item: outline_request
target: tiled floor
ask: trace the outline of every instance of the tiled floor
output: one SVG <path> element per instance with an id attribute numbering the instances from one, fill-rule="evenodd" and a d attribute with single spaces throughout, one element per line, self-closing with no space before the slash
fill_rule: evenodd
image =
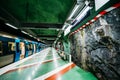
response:
<path id="1" fill-rule="evenodd" d="M 90 73 L 85 71 L 78 67 L 73 63 L 72 62 L 70 63 L 66 61 L 63 61 L 58 55 L 55 50 L 56 49 L 50 48 L 46 48 L 48 49 L 42 50 L 42 51 L 38 53 L 34 56 L 30 58 L 29 58 L 21 63 L 17 65 L 13 66 L 14 67 L 9 69 L 5 71 L 4 72 L 4 73 L 0 75 L 0 80 L 98 80 Z M 0 71 L 3 71 L 4 68 L 3 67 Z"/>

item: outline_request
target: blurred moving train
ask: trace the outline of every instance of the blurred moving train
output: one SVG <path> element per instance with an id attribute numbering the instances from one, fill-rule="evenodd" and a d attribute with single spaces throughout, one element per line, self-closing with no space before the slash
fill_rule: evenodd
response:
<path id="1" fill-rule="evenodd" d="M 38 42 L 33 41 L 22 38 L 17 37 L 12 35 L 12 36 L 7 34 L 7 35 L 2 33 L 2 35 L 0 32 L 0 68 L 12 63 L 13 63 L 22 59 L 36 53 L 45 48 L 45 44 Z"/>

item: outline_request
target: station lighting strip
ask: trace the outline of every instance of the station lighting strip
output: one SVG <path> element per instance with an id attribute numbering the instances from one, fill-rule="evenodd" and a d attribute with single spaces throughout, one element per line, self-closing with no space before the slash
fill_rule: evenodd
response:
<path id="1" fill-rule="evenodd" d="M 23 33 L 31 37 L 32 37 L 38 41 L 42 41 L 43 43 L 43 41 L 39 39 L 28 33 L 24 31 L 20 31 Z"/>
<path id="2" fill-rule="evenodd" d="M 37 38 L 28 33 L 24 31 L 20 31 L 23 33 L 30 36 L 31 37 L 33 37 L 34 39 L 38 39 Z"/>
<path id="3" fill-rule="evenodd" d="M 41 41 L 35 37 L 32 36 L 32 35 L 24 31 L 21 31 L 21 32 L 30 36 L 30 37 L 34 37 L 33 38 L 39 40 L 37 41 Z M 18 28 L 8 23 L 5 23 L 6 25 L 17 30 Z"/>
<path id="4" fill-rule="evenodd" d="M 12 28 L 17 29 L 18 29 L 18 28 L 8 23 L 5 23 L 6 25 Z"/>
<path id="5" fill-rule="evenodd" d="M 73 20 L 72 23 L 67 25 L 67 22 L 65 26 L 63 26 L 62 30 L 64 30 L 64 36 L 65 36 L 69 33 L 70 33 L 72 27 L 73 27 L 78 23 L 86 16 L 88 11 L 92 8 L 88 6 L 90 2 L 86 1 L 85 0 L 85 5 L 81 11 L 79 13 Z M 79 9 L 80 5 L 76 5 L 73 10 L 69 18 L 68 19 L 68 20 L 72 19 L 72 15 L 73 17 L 76 13 L 75 12 Z M 66 27 L 67 27 L 67 28 L 66 29 Z"/>
<path id="6" fill-rule="evenodd" d="M 72 18 L 72 17 L 75 13 L 76 11 L 79 7 L 79 5 L 75 5 L 75 6 L 71 14 L 68 19 L 68 20 Z"/>
<path id="7" fill-rule="evenodd" d="M 71 28 L 75 26 L 77 23 L 81 21 L 80 17 L 81 18 L 85 17 L 84 16 L 90 8 L 88 5 L 90 3 L 87 1 L 85 1 L 85 5 L 86 5 L 84 8 L 78 15 L 74 20 L 73 23 L 76 19 L 76 23 L 75 21 L 74 25 L 72 25 L 68 23 L 65 22 L 62 28 L 62 29 L 64 32 L 64 36 L 65 36 L 69 33 Z M 71 20 L 72 18 L 75 14 L 78 9 L 79 9 L 80 5 L 78 4 L 76 4 L 72 11 L 72 12 L 68 18 L 67 20 Z M 57 41 L 61 36 L 61 33 L 63 33 L 62 31 L 59 36 L 58 34 L 58 37 L 54 42 L 55 45 Z"/>
<path id="8" fill-rule="evenodd" d="M 17 29 L 18 29 L 18 28 L 8 23 L 5 23 L 6 25 L 12 28 Z M 29 35 L 29 36 L 34 38 L 36 39 L 38 38 L 34 37 L 28 33 L 24 31 L 20 31 L 23 33 Z"/>
<path id="9" fill-rule="evenodd" d="M 79 31 L 83 29 L 94 22 L 99 18 L 104 15 L 108 12 L 112 10 L 120 7 L 120 2 L 116 4 L 111 7 L 109 7 L 109 8 L 102 11 L 95 17 L 91 20 L 89 21 L 85 24 L 70 34 L 69 35 L 69 36 L 73 35 Z"/>

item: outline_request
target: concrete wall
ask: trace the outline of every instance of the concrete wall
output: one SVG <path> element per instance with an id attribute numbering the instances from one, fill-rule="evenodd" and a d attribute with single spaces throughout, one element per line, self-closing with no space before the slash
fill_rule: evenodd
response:
<path id="1" fill-rule="evenodd" d="M 95 22 L 89 26 L 87 27 L 83 30 L 78 32 L 70 37 L 70 40 L 72 60 L 79 66 L 94 73 L 100 80 L 119 80 L 120 78 L 120 10 L 119 8 L 114 10 L 113 10 L 100 18 Z"/>

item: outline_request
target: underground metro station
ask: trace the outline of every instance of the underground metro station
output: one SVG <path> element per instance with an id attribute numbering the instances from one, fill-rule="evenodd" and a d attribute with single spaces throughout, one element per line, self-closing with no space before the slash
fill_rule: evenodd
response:
<path id="1" fill-rule="evenodd" d="M 0 80 L 120 80 L 120 0 L 1 0 L 0 3 Z"/>

